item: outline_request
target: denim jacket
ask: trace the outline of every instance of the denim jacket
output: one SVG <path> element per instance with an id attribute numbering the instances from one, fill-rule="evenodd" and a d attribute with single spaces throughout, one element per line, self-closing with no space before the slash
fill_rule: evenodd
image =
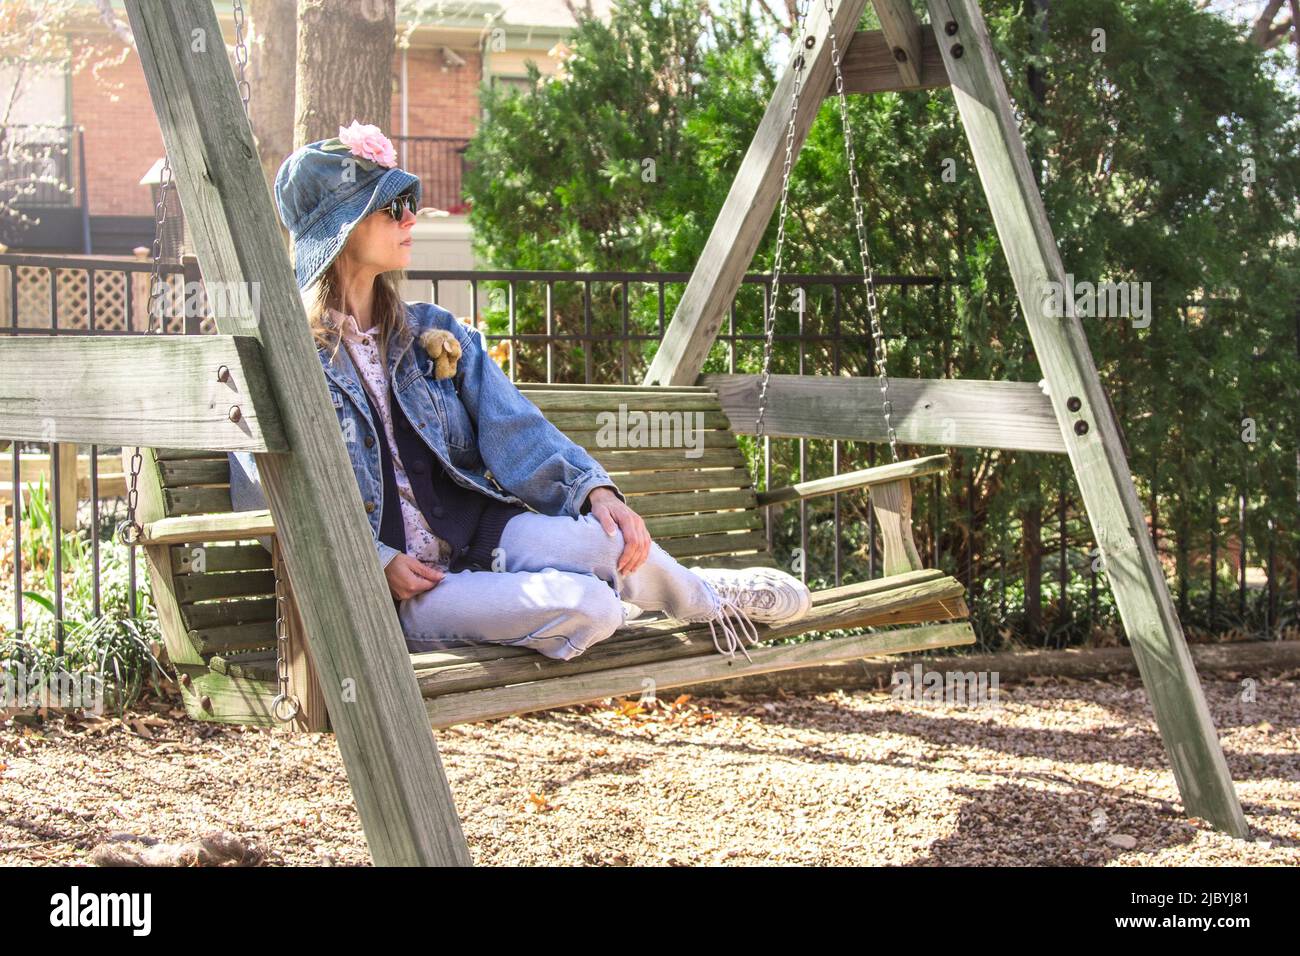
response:
<path id="1" fill-rule="evenodd" d="M 581 516 L 588 493 L 599 486 L 609 486 L 621 500 L 626 500 L 604 469 L 582 448 L 558 430 L 510 380 L 488 353 L 481 333 L 459 322 L 449 311 L 428 303 L 409 303 L 406 308 L 412 339 L 403 347 L 397 335 L 389 344 L 388 359 L 393 395 L 422 438 L 456 482 L 504 502 L 525 505 L 547 515 Z M 324 347 L 317 351 L 383 567 L 399 552 L 379 540 L 383 499 L 379 423 L 372 422 L 359 375 L 345 347 L 339 349 L 332 364 Z M 231 491 L 234 510 L 254 510 L 267 507 L 251 453 L 231 453 Z M 445 329 L 455 333 L 462 350 L 454 377 L 435 379 L 435 365 L 418 343 L 419 336 L 428 329 Z"/>

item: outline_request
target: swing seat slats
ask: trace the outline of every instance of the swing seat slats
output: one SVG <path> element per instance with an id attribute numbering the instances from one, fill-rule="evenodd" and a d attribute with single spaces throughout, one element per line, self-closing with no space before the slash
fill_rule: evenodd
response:
<path id="1" fill-rule="evenodd" d="M 656 690 L 842 660 L 973 643 L 962 585 L 939 571 L 923 569 L 910 535 L 911 480 L 947 470 L 946 455 L 888 464 L 756 493 L 745 460 L 715 391 L 706 387 L 527 385 L 520 386 L 557 428 L 586 448 L 607 469 L 661 547 L 685 564 L 712 567 L 781 566 L 766 542 L 766 507 L 869 488 L 882 543 L 885 577 L 813 592 L 813 609 L 803 620 L 780 626 L 756 625 L 762 644 L 733 659 L 717 654 L 707 623 L 689 624 L 644 615 L 572 661 L 551 660 L 524 648 L 466 644 L 412 655 L 412 665 L 433 726 L 438 727 L 642 692 L 649 678 Z M 225 452 L 162 449 L 147 453 L 140 478 L 143 543 L 168 653 L 180 674 L 187 710 L 195 718 L 245 724 L 274 725 L 276 584 L 272 556 L 256 540 L 276 534 L 270 511 L 232 512 Z M 301 729 L 329 729 L 322 707 L 297 720 Z M 298 626 L 291 581 L 284 581 L 286 626 Z M 293 687 L 295 693 L 319 700 L 318 687 Z"/>
<path id="2" fill-rule="evenodd" d="M 717 656 L 707 624 L 685 624 L 665 620 L 638 626 L 636 621 L 572 661 L 551 661 L 528 649 L 473 646 L 412 655 L 418 683 L 427 697 L 634 665 L 647 665 L 674 659 L 705 655 Z M 866 582 L 837 596 L 828 591 L 815 592 L 813 610 L 801 621 L 779 626 L 755 625 L 761 641 L 795 637 L 806 632 L 868 626 L 890 626 L 908 621 L 908 610 L 924 609 L 924 620 L 939 621 L 965 617 L 963 589 L 955 580 L 941 575 L 918 571 L 919 580 L 910 576 Z"/>

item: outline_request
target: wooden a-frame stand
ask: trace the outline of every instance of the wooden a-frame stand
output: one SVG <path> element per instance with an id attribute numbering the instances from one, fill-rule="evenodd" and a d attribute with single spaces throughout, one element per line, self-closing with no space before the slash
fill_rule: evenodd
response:
<path id="1" fill-rule="evenodd" d="M 59 440 L 207 448 L 247 448 L 255 452 L 325 699 L 373 859 L 378 865 L 468 864 L 470 857 L 332 410 L 265 181 L 210 0 L 125 0 L 136 42 L 205 278 L 208 282 L 241 283 L 257 292 L 259 315 L 218 314 L 213 341 L 177 344 L 146 337 L 106 344 L 127 365 L 190 389 L 183 411 L 157 409 L 173 435 L 161 442 L 156 421 L 93 407 L 94 419 L 59 418 Z M 884 30 L 853 37 L 852 90 L 912 89 L 951 82 L 1052 395 L 1052 402 L 1188 812 L 1241 837 L 1248 832 L 1131 484 L 1119 437 L 1077 320 L 1044 320 L 1035 309 L 1043 283 L 1064 276 L 978 7 L 972 2 L 928 0 L 935 36 L 930 38 L 904 3 L 877 3 Z M 775 145 L 784 132 L 793 74 L 786 70 L 649 375 L 650 382 L 692 384 L 775 204 L 779 179 Z M 819 8 L 808 26 L 813 45 L 805 50 L 809 89 L 828 89 L 830 70 L 826 20 Z M 851 37 L 867 0 L 841 0 L 835 16 L 838 36 Z M 237 401 L 241 389 L 258 420 L 225 415 L 223 402 Z M 819 102 L 809 95 L 796 122 L 801 144 Z M 191 364 L 181 370 L 157 365 L 171 351 Z M 32 425 L 21 416 L 13 420 L 15 438 Z M 215 413 L 197 421 L 194 408 Z"/>
<path id="2" fill-rule="evenodd" d="M 1123 448 L 1119 425 L 1102 388 L 1079 318 L 1045 316 L 1043 306 L 1049 282 L 1064 289 L 1065 273 L 981 12 L 976 0 L 926 0 L 931 23 L 922 25 L 906 0 L 872 0 L 883 30 L 854 33 L 868 0 L 837 0 L 833 20 L 848 91 L 859 93 L 951 86 L 1048 388 L 1051 405 L 1104 561 L 1104 566 L 1187 811 L 1240 839 L 1250 835 L 1146 525 Z M 701 375 L 705 359 L 778 202 L 794 74 L 789 68 L 774 93 L 644 383 L 670 385 L 706 383 L 720 387 L 731 422 L 740 430 L 755 420 L 757 376 Z M 831 19 L 816 1 L 804 35 L 794 39 L 805 60 L 805 84 L 795 121 L 794 150 L 800 149 L 824 97 L 832 92 Z M 864 393 L 852 379 L 799 379 L 772 390 L 772 402 L 808 400 L 801 419 L 787 433 L 808 435 L 814 396 L 823 410 L 836 404 L 829 396 L 839 389 L 846 418 L 879 413 L 861 406 Z M 986 403 L 1009 417 L 1009 392 L 987 387 Z M 826 437 L 868 437 L 849 428 L 825 428 Z M 928 430 L 924 422 L 909 423 L 908 431 L 924 440 Z M 931 383 L 935 394 L 944 394 L 952 383 Z M 963 382 L 965 389 L 1004 384 Z M 859 405 L 847 409 L 850 394 Z"/>

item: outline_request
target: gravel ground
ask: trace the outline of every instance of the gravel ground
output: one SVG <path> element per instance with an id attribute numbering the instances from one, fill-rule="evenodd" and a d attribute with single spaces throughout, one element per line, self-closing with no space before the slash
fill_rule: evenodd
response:
<path id="1" fill-rule="evenodd" d="M 1030 681 L 1002 687 L 997 707 L 963 707 L 892 700 L 888 691 L 796 697 L 665 700 L 649 711 L 617 702 L 437 731 L 436 735 L 475 862 L 482 865 L 1007 864 L 1130 865 L 1300 865 L 1300 693 L 1293 673 L 1257 681 L 1254 701 L 1244 701 L 1237 681 L 1206 679 L 1206 694 L 1256 842 L 1232 840 L 1181 814 L 1175 785 L 1139 681 Z M 126 719 L 52 719 L 36 727 L 6 721 L 0 731 L 0 865 L 89 865 L 94 847 L 130 834 L 180 844 L 213 830 L 231 831 L 271 864 L 366 864 L 369 858 L 334 737 L 196 724 L 157 704 Z"/>

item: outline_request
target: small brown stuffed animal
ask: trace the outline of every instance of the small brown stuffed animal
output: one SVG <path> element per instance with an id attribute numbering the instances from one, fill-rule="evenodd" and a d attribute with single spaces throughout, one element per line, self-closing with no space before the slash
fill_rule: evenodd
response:
<path id="1" fill-rule="evenodd" d="M 457 363 L 462 353 L 461 347 L 454 333 L 441 329 L 431 329 L 421 334 L 419 341 L 426 352 L 435 362 L 435 379 L 451 378 L 455 375 Z"/>

